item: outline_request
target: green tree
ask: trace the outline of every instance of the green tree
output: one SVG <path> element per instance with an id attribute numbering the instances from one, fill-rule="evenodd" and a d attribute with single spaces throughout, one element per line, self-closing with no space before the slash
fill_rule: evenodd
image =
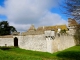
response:
<path id="1" fill-rule="evenodd" d="M 17 31 L 13 26 L 9 26 L 9 23 L 6 21 L 1 21 L 0 24 L 0 35 L 10 35 L 12 32 Z"/>

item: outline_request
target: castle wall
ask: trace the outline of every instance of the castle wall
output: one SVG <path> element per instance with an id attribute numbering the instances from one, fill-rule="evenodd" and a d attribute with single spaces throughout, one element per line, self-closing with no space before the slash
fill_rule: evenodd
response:
<path id="1" fill-rule="evenodd" d="M 14 42 L 13 38 L 0 38 L 0 46 L 14 46 Z"/>
<path id="2" fill-rule="evenodd" d="M 60 39 L 58 46 L 58 50 L 64 50 L 65 49 L 76 45 L 75 42 L 74 38 L 72 37 L 74 36 L 61 36 Z"/>
<path id="3" fill-rule="evenodd" d="M 19 47 L 23 49 L 30 50 L 38 51 L 47 52 L 53 53 L 59 51 L 66 49 L 70 47 L 75 46 L 75 42 L 73 36 L 69 36 L 65 35 L 59 37 L 55 37 L 55 39 L 54 40 L 50 38 L 46 38 L 44 34 L 40 35 L 33 35 L 21 36 L 17 36 L 19 41 L 18 42 Z"/>
<path id="4" fill-rule="evenodd" d="M 0 38 L 0 46 L 6 46 L 4 45 L 9 46 L 14 46 L 14 38 L 17 37 L 18 39 L 18 46 L 23 49 L 30 50 L 38 51 L 47 52 L 53 53 L 59 51 L 66 49 L 70 47 L 75 46 L 75 42 L 73 36 L 69 36 L 65 35 L 59 37 L 55 37 L 55 39 L 54 40 L 49 37 L 48 39 L 48 37 L 46 38 L 44 34 L 40 35 L 33 35 L 19 36 L 13 36 L 13 38 Z"/>
<path id="5" fill-rule="evenodd" d="M 48 37 L 47 39 L 46 37 L 47 45 L 47 52 L 53 53 L 54 52 L 53 47 L 54 49 L 53 44 L 54 40 L 52 38 Z"/>
<path id="6" fill-rule="evenodd" d="M 53 48 L 54 52 L 63 50 L 73 46 L 75 46 L 75 41 L 73 37 L 74 36 L 59 36 L 61 37 L 56 37 L 54 40 L 53 44 Z"/>
<path id="7" fill-rule="evenodd" d="M 45 38 L 44 34 L 40 35 L 32 35 L 22 36 L 18 36 L 19 42 L 19 47 L 25 49 L 29 50 L 40 51 L 47 52 L 47 42 Z"/>

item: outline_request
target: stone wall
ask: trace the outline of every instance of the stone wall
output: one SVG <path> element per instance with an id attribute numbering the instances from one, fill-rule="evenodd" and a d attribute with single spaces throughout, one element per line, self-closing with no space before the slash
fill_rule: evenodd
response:
<path id="1" fill-rule="evenodd" d="M 4 45 L 9 46 L 14 46 L 14 42 L 13 38 L 0 38 L 0 46 L 6 46 Z"/>
<path id="2" fill-rule="evenodd" d="M 40 35 L 30 35 L 22 36 L 18 36 L 19 42 L 19 47 L 25 49 L 29 50 L 40 51 L 47 52 L 47 42 L 45 38 L 44 34 Z"/>
<path id="3" fill-rule="evenodd" d="M 68 35 L 64 36 L 56 37 L 53 42 L 53 48 L 54 52 L 63 50 L 76 45 L 75 42 L 74 38 L 72 37 L 74 36 L 66 36 Z"/>
<path id="4" fill-rule="evenodd" d="M 24 49 L 29 50 L 40 51 L 53 53 L 59 51 L 66 49 L 70 47 L 75 46 L 75 42 L 73 36 L 66 36 L 68 35 L 64 36 L 64 35 L 59 37 L 55 37 L 55 39 L 54 40 L 49 38 L 46 38 L 44 34 L 42 35 L 32 35 L 22 36 L 18 36 L 19 42 L 19 47 Z"/>
<path id="5" fill-rule="evenodd" d="M 54 40 L 49 37 L 50 38 L 44 36 L 46 35 L 43 34 L 41 35 L 33 35 L 19 36 L 13 36 L 13 38 L 0 38 L 0 46 L 6 46 L 4 45 L 10 46 L 14 46 L 14 38 L 17 37 L 18 39 L 18 46 L 23 49 L 30 50 L 38 51 L 47 52 L 53 53 L 59 51 L 66 49 L 70 47 L 75 46 L 75 42 L 73 38 L 73 36 L 69 36 L 65 35 L 58 37 L 57 35 Z"/>

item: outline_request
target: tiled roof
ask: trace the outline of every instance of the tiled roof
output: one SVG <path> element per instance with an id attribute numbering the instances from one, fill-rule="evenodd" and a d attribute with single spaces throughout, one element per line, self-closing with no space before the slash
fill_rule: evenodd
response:
<path id="1" fill-rule="evenodd" d="M 57 32 L 58 28 L 62 29 L 60 30 L 65 30 L 63 29 L 68 30 L 66 25 L 57 25 L 55 26 L 47 26 L 39 27 L 35 30 L 34 26 L 31 26 L 29 30 L 25 32 L 24 32 L 20 35 L 35 35 L 44 34 L 44 31 L 49 30 L 53 30 Z"/>
<path id="2" fill-rule="evenodd" d="M 57 28 L 60 28 L 62 30 L 68 30 L 67 26 L 65 25 L 57 25 Z"/>
<path id="3" fill-rule="evenodd" d="M 74 20 L 72 20 L 70 25 L 73 26 L 77 25 L 77 22 Z"/>
<path id="4" fill-rule="evenodd" d="M 34 26 L 35 25 L 31 25 L 29 29 L 27 30 L 29 31 L 36 30 Z"/>
<path id="5" fill-rule="evenodd" d="M 38 26 L 37 31 L 43 31 L 45 28 L 46 27 L 42 28 L 44 27 L 39 27 Z"/>
<path id="6" fill-rule="evenodd" d="M 0 38 L 13 38 L 13 35 L 6 35 L 4 36 L 0 36 Z"/>
<path id="7" fill-rule="evenodd" d="M 75 26 L 79 24 L 77 23 L 76 20 L 70 18 L 68 19 L 69 25 L 70 26 Z"/>
<path id="8" fill-rule="evenodd" d="M 12 32 L 12 35 L 20 35 L 20 32 Z"/>
<path id="9" fill-rule="evenodd" d="M 45 26 L 44 28 L 42 27 L 38 27 L 37 31 L 40 31 L 45 30 L 43 31 L 48 30 L 53 30 L 57 31 L 58 27 L 59 28 L 62 30 L 65 30 L 63 29 L 68 30 L 66 25 L 56 25 L 54 26 Z"/>

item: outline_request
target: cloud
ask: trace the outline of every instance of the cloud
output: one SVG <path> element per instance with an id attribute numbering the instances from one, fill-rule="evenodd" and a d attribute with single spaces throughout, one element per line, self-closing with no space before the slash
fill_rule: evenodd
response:
<path id="1" fill-rule="evenodd" d="M 0 14 L 3 15 L 5 14 L 5 8 L 4 8 L 0 6 Z"/>
<path id="2" fill-rule="evenodd" d="M 66 23 L 66 21 L 62 19 L 60 15 L 52 13 L 50 11 L 51 8 L 58 6 L 58 2 L 61 0 L 7 0 L 3 3 L 6 4 L 4 6 L 6 7 L 0 7 L 0 14 L 3 14 L 7 16 L 7 20 L 9 21 L 10 25 L 12 25 L 16 27 L 18 31 L 23 31 L 29 28 L 30 25 L 33 24 L 37 27 L 40 26 L 50 25 L 61 24 Z"/>
<path id="3" fill-rule="evenodd" d="M 41 21 L 40 25 L 48 25 L 46 26 L 51 25 L 56 25 L 67 24 L 67 21 L 62 19 L 61 16 L 55 13 L 47 12 L 47 14 L 41 19 L 39 20 Z"/>
<path id="4" fill-rule="evenodd" d="M 31 25 L 32 24 L 16 24 L 12 22 L 10 22 L 10 26 L 11 25 L 16 27 L 18 31 L 23 32 L 27 30 L 27 28 L 28 30 Z"/>

